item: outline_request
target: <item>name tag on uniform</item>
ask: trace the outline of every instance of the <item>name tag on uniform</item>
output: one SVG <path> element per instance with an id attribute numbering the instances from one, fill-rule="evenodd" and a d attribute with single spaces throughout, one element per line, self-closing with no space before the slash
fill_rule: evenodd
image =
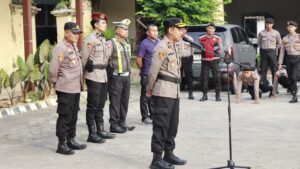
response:
<path id="1" fill-rule="evenodd" d="M 69 53 L 68 51 L 68 55 L 73 55 L 74 53 L 74 51 L 70 51 Z"/>
<path id="2" fill-rule="evenodd" d="M 175 55 L 175 53 L 173 52 L 169 53 L 168 52 L 168 56 Z"/>

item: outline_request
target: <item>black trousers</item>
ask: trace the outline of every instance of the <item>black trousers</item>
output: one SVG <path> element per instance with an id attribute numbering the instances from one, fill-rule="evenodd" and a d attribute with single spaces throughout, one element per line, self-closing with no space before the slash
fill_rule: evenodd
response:
<path id="1" fill-rule="evenodd" d="M 298 90 L 297 85 L 297 80 L 299 79 L 300 75 L 300 56 L 294 57 L 296 56 L 291 56 L 287 55 L 286 64 L 288 76 L 290 86 L 289 87 L 290 90 L 293 94 L 293 92 L 297 93 Z"/>
<path id="2" fill-rule="evenodd" d="M 86 79 L 86 81 L 88 92 L 87 101 L 86 118 L 86 122 L 88 126 L 92 126 L 99 125 L 103 123 L 104 123 L 103 115 L 104 115 L 103 111 L 105 104 L 106 99 L 107 101 L 107 93 L 108 89 L 107 83 L 103 83 L 97 82 L 90 80 Z"/>
<path id="3" fill-rule="evenodd" d="M 168 98 L 164 97 L 152 96 L 153 106 L 154 104 L 153 125 L 153 132 L 151 144 L 151 151 L 154 153 L 161 153 L 164 151 L 173 151 L 175 148 L 175 138 L 177 134 L 178 129 L 179 117 L 179 99 Z"/>
<path id="4" fill-rule="evenodd" d="M 261 65 L 262 77 L 263 79 L 267 79 L 267 75 L 268 67 L 270 67 L 272 75 L 272 83 L 274 80 L 275 73 L 277 69 L 276 67 L 277 63 L 277 59 L 276 50 L 266 50 L 262 49 L 260 50 L 261 58 Z"/>
<path id="5" fill-rule="evenodd" d="M 146 96 L 146 87 L 148 83 L 148 76 L 141 76 L 141 80 L 140 85 L 141 83 L 141 88 L 140 105 L 140 110 L 142 118 L 143 121 L 144 119 L 149 117 L 152 118 L 153 112 L 153 105 L 151 99 L 151 98 Z"/>
<path id="6" fill-rule="evenodd" d="M 213 77 L 213 78 L 215 85 L 215 89 L 216 93 L 219 93 L 221 90 L 221 74 L 219 66 L 219 61 L 218 60 L 214 61 L 202 61 L 201 72 L 202 92 L 207 93 L 209 89 L 208 86 L 209 76 L 210 70 L 211 70 Z"/>
<path id="7" fill-rule="evenodd" d="M 250 95 L 251 95 L 251 99 L 254 100 L 255 100 L 255 95 L 254 86 L 248 86 L 248 88 L 247 88 Z M 259 92 L 259 98 L 263 97 L 262 96 L 262 94 L 260 90 Z"/>
<path id="8" fill-rule="evenodd" d="M 79 108 L 80 97 L 80 93 L 76 93 L 74 94 L 70 93 L 66 93 L 57 91 L 56 93 L 57 95 L 57 100 L 58 104 L 57 108 L 57 112 L 59 116 L 57 120 L 56 127 L 56 135 L 60 140 L 64 140 L 67 138 L 74 138 L 76 135 L 76 129 L 77 119 Z"/>
<path id="9" fill-rule="evenodd" d="M 189 91 L 193 91 L 193 72 L 192 67 L 193 59 L 189 57 L 188 58 L 184 58 L 183 57 L 182 62 L 181 72 L 182 76 L 184 72 L 186 80 L 187 87 Z"/>
<path id="10" fill-rule="evenodd" d="M 123 125 L 126 124 L 126 120 L 128 109 L 129 100 L 130 88 L 130 76 L 119 76 L 113 75 L 109 80 L 108 84 L 109 86 L 109 97 L 110 103 L 109 108 L 110 114 L 110 118 L 109 120 L 111 127 L 115 127 L 119 125 Z"/>

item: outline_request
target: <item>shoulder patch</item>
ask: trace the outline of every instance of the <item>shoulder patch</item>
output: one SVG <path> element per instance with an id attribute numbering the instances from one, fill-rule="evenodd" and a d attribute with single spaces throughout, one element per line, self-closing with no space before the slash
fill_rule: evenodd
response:
<path id="1" fill-rule="evenodd" d="M 63 53 L 59 53 L 57 57 L 59 62 L 62 62 L 64 60 L 64 56 Z"/>
<path id="2" fill-rule="evenodd" d="M 113 46 L 111 41 L 107 41 L 105 44 L 106 47 L 108 48 L 112 48 L 112 46 Z"/>
<path id="3" fill-rule="evenodd" d="M 166 56 L 166 53 L 164 51 L 160 51 L 159 54 L 159 58 L 162 59 Z"/>

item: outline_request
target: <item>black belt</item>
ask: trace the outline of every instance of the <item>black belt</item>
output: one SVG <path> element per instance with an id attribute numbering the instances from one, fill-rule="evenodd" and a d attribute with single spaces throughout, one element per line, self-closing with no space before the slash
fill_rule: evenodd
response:
<path id="1" fill-rule="evenodd" d="M 287 55 L 289 59 L 300 59 L 300 55 Z"/>
<path id="2" fill-rule="evenodd" d="M 158 79 L 171 82 L 176 83 L 180 83 L 181 81 L 181 79 L 179 78 L 171 77 L 166 75 L 160 74 L 158 74 L 157 79 Z"/>
<path id="3" fill-rule="evenodd" d="M 94 70 L 95 69 L 99 69 L 102 70 L 107 68 L 107 65 L 96 64 L 98 65 L 93 65 Z"/>
<path id="4" fill-rule="evenodd" d="M 187 56 L 189 57 L 182 57 L 182 61 L 188 61 L 193 58 L 191 57 L 193 56 Z"/>

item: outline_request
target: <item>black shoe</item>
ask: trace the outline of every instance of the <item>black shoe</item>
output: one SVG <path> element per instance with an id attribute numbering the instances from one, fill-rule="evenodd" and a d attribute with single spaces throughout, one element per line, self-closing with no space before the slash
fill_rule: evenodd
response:
<path id="1" fill-rule="evenodd" d="M 185 160 L 183 160 L 176 156 L 172 153 L 165 153 L 163 160 L 171 164 L 176 165 L 184 165 L 188 162 Z"/>
<path id="2" fill-rule="evenodd" d="M 106 140 L 102 138 L 97 135 L 95 128 L 95 126 L 88 126 L 89 134 L 87 141 L 87 142 L 96 143 L 104 143 L 105 141 Z"/>
<path id="3" fill-rule="evenodd" d="M 113 139 L 117 136 L 116 135 L 104 130 L 102 131 L 97 131 L 98 136 L 105 139 Z"/>
<path id="4" fill-rule="evenodd" d="M 68 147 L 74 150 L 82 150 L 86 148 L 88 146 L 85 144 L 80 144 L 77 142 L 76 142 L 74 138 L 70 138 L 72 139 L 68 139 L 67 143 Z"/>
<path id="5" fill-rule="evenodd" d="M 131 131 L 135 129 L 135 126 L 132 126 L 125 124 L 119 126 L 123 128 L 124 128 L 129 131 Z"/>
<path id="6" fill-rule="evenodd" d="M 215 97 L 217 102 L 220 102 L 221 100 L 220 94 L 216 94 L 216 96 Z"/>
<path id="7" fill-rule="evenodd" d="M 200 101 L 204 101 L 208 100 L 207 93 L 204 93 L 202 99 L 201 97 Z"/>
<path id="8" fill-rule="evenodd" d="M 68 147 L 68 146 L 65 140 L 61 140 L 63 141 L 59 141 L 58 146 L 56 152 L 60 154 L 68 155 L 72 155 L 75 154 L 75 151 Z"/>
<path id="9" fill-rule="evenodd" d="M 191 91 L 189 91 L 189 94 L 188 99 L 193 100 L 194 100 L 193 92 Z"/>
<path id="10" fill-rule="evenodd" d="M 115 134 L 111 134 L 110 132 L 104 130 L 104 125 L 102 124 L 98 125 L 97 126 L 97 135 L 102 138 L 107 139 L 113 139 L 117 136 Z"/>
<path id="11" fill-rule="evenodd" d="M 175 166 L 163 160 L 159 160 L 157 161 L 153 161 L 150 166 L 150 169 L 174 169 L 175 167 Z"/>
<path id="12" fill-rule="evenodd" d="M 289 101 L 289 103 L 297 103 L 298 102 L 297 97 L 297 92 L 292 92 L 292 96 L 293 96 L 292 100 Z"/>
<path id="13" fill-rule="evenodd" d="M 114 127 L 110 127 L 110 132 L 113 133 L 125 133 L 127 130 L 128 129 L 118 126 Z"/>
<path id="14" fill-rule="evenodd" d="M 148 117 L 144 119 L 143 118 L 142 123 L 147 124 L 152 124 L 152 120 Z"/>

